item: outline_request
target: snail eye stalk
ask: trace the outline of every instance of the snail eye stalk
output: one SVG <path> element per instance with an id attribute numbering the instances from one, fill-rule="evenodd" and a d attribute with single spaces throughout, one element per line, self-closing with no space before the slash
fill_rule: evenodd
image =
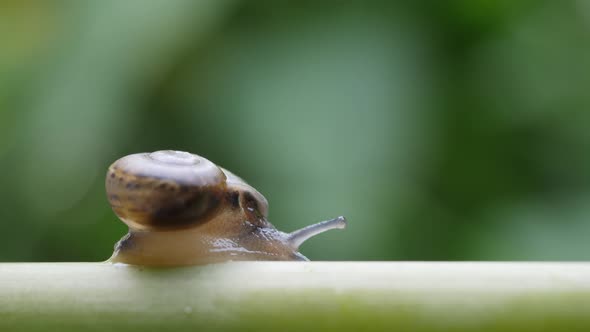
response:
<path id="1" fill-rule="evenodd" d="M 339 217 L 332 219 L 320 222 L 300 229 L 288 234 L 287 241 L 293 249 L 298 249 L 300 245 L 310 238 L 317 235 L 332 229 L 344 229 L 347 224 L 346 218 L 340 215 Z"/>

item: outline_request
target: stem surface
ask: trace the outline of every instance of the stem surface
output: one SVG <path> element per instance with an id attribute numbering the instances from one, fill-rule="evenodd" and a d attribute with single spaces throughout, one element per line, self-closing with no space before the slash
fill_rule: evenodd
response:
<path id="1" fill-rule="evenodd" d="M 183 268 L 157 269 L 105 263 L 14 263 L 0 264 L 0 331 L 144 331 L 253 330 L 308 331 L 312 330 L 371 331 L 590 331 L 590 263 L 516 263 L 344 262 L 236 262 Z"/>

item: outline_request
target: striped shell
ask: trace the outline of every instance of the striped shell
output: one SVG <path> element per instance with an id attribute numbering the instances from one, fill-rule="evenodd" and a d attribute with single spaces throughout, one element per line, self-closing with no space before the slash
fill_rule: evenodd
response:
<path id="1" fill-rule="evenodd" d="M 222 170 L 209 160 L 194 154 L 178 151 L 165 150 L 151 153 L 139 153 L 126 156 L 113 163 L 108 170 L 106 180 L 106 188 L 108 199 L 115 213 L 122 220 L 132 229 L 139 230 L 171 230 L 194 227 L 208 221 L 218 210 L 226 190 L 226 176 Z"/>

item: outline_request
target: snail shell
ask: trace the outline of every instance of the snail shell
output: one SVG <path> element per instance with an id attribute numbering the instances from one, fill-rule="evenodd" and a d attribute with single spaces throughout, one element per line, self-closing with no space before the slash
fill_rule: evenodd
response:
<path id="1" fill-rule="evenodd" d="M 265 197 L 239 177 L 200 156 L 185 152 L 167 150 L 150 153 L 133 154 L 119 159 L 109 167 L 106 179 L 107 196 L 114 212 L 129 228 L 129 233 L 117 243 L 110 261 L 140 265 L 163 266 L 191 265 L 234 260 L 307 260 L 298 250 L 299 245 L 312 236 L 333 228 L 344 228 L 346 223 L 343 217 L 312 225 L 292 233 L 285 233 L 278 230 L 268 221 L 268 203 Z"/>

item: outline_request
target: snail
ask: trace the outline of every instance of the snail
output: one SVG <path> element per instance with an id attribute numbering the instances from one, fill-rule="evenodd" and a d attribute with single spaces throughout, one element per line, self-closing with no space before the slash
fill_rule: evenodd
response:
<path id="1" fill-rule="evenodd" d="M 311 225 L 290 233 L 278 231 L 268 220 L 268 203 L 265 197 L 239 177 L 229 171 L 198 155 L 179 151 L 165 150 L 151 153 L 139 153 L 126 156 L 116 161 L 109 167 L 106 178 L 106 190 L 109 202 L 114 212 L 129 228 L 129 232 L 115 246 L 115 250 L 109 262 L 151 266 L 171 266 L 194 265 L 236 260 L 309 260 L 297 250 L 301 244 L 311 237 L 331 229 L 346 227 L 346 218 L 340 217 Z"/>

